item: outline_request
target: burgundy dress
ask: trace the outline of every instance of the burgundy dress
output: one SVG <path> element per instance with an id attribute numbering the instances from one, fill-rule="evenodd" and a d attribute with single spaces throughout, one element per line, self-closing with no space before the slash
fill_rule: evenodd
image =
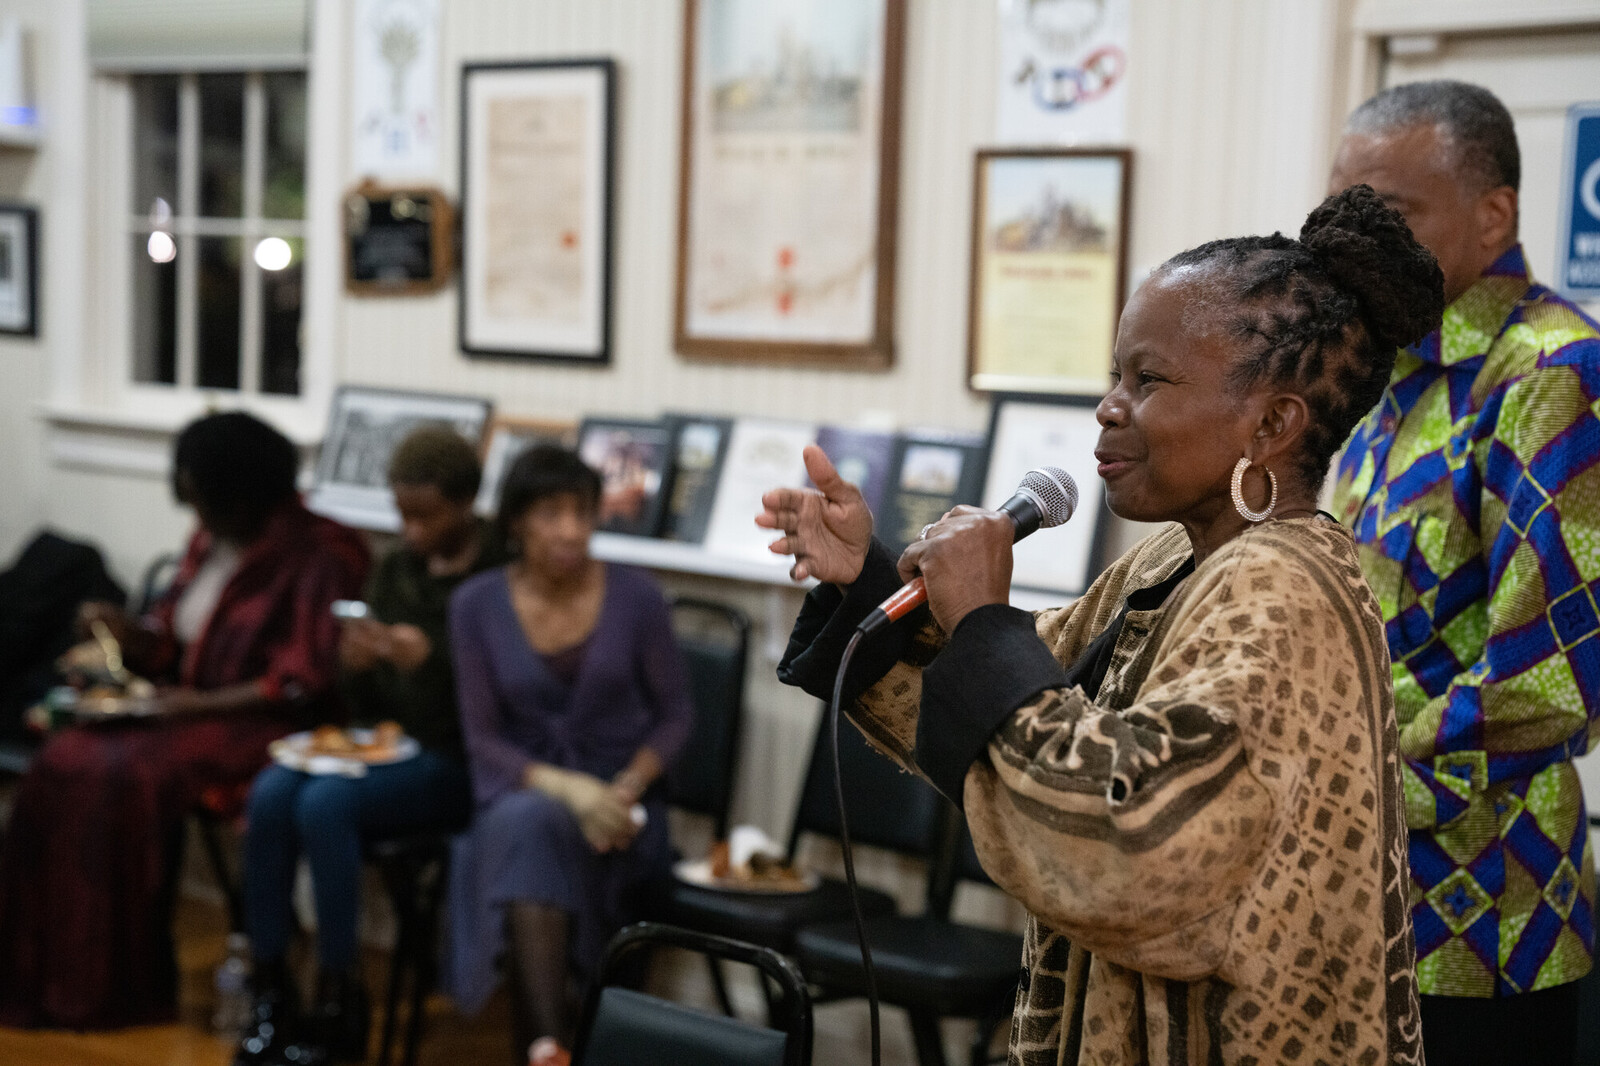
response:
<path id="1" fill-rule="evenodd" d="M 185 817 L 209 789 L 239 789 L 267 763 L 266 744 L 327 711 L 337 669 L 338 626 L 328 610 L 332 600 L 359 596 L 368 565 L 368 552 L 360 534 L 306 511 L 297 500 L 274 513 L 262 536 L 245 548 L 198 638 L 183 649 L 171 638 L 174 607 L 211 549 L 204 532 L 192 538 L 173 587 L 143 621 L 160 639 L 155 662 L 133 664 L 154 678 L 206 690 L 255 680 L 274 706 L 268 710 L 73 727 L 56 734 L 40 751 L 19 786 L 0 858 L 0 1025 L 100 1029 L 170 1021 L 176 1014 L 176 970 L 170 926 L 174 868 Z"/>

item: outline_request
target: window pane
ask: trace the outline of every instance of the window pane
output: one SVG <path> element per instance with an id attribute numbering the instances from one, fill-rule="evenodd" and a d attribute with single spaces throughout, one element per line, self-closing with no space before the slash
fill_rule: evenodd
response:
<path id="1" fill-rule="evenodd" d="M 199 214 L 208 217 L 238 217 L 242 213 L 243 172 L 244 76 L 235 74 L 211 74 L 197 77 L 201 118 L 200 137 Z"/>
<path id="2" fill-rule="evenodd" d="M 267 73 L 263 78 L 266 105 L 265 183 L 262 214 L 269 218 L 304 218 L 304 202 L 306 126 L 306 78 L 302 72 Z"/>
<path id="3" fill-rule="evenodd" d="M 133 338 L 134 380 L 138 382 L 176 384 L 176 303 L 177 281 L 176 245 L 167 233 L 150 234 L 140 233 L 133 236 L 133 280 L 134 334 Z"/>
<path id="4" fill-rule="evenodd" d="M 134 109 L 134 164 L 135 172 L 133 210 L 137 213 L 153 213 L 156 199 L 164 201 L 168 211 L 175 210 L 177 203 L 178 113 L 178 77 L 166 75 L 151 75 L 132 78 Z"/>
<path id="5" fill-rule="evenodd" d="M 207 237 L 198 239 L 198 301 L 197 344 L 198 384 L 205 388 L 238 389 L 240 374 L 239 366 L 241 283 L 240 278 L 242 239 Z"/>
<path id="6" fill-rule="evenodd" d="M 303 244 L 299 238 L 288 238 L 291 255 L 289 265 L 281 269 L 260 271 L 262 286 L 262 342 L 260 391 L 264 393 L 298 395 L 300 391 L 300 338 Z"/>

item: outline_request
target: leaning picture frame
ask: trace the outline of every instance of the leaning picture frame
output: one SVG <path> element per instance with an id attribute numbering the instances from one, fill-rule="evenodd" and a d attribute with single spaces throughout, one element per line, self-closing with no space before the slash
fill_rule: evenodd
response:
<path id="1" fill-rule="evenodd" d="M 1133 153 L 1127 149 L 982 149 L 975 158 L 969 299 L 969 387 L 980 392 L 1102 395 L 1107 386 L 1116 327 L 1126 292 L 1129 202 Z"/>
<path id="2" fill-rule="evenodd" d="M 602 58 L 553 61 L 464 64 L 461 85 L 461 293 L 458 305 L 459 345 L 469 355 L 558 360 L 601 366 L 610 360 L 615 64 Z"/>
<path id="3" fill-rule="evenodd" d="M 1009 499 L 1028 470 L 1050 466 L 1064 470 L 1077 485 L 1078 499 L 1073 518 L 1064 525 L 1017 542 L 1013 549 L 1013 588 L 1072 598 L 1081 595 L 1092 581 L 1104 531 L 1104 483 L 1098 475 L 1094 451 L 1100 428 L 1096 415 L 1097 399 L 1019 394 L 995 396 L 988 430 L 987 467 L 982 496 L 983 507 L 995 509 Z"/>
<path id="4" fill-rule="evenodd" d="M 311 489 L 305 502 L 312 511 L 356 527 L 381 532 L 397 532 L 401 522 L 388 481 L 388 467 L 395 448 L 411 431 L 428 424 L 448 426 L 477 448 L 491 416 L 492 401 L 478 397 L 426 393 L 343 385 L 334 394 Z"/>
<path id="5" fill-rule="evenodd" d="M 38 336 L 38 213 L 35 208 L 23 205 L 0 203 L 0 334 Z"/>
<path id="6" fill-rule="evenodd" d="M 576 444 L 577 426 L 575 422 L 497 416 L 492 419 L 485 435 L 482 453 L 482 474 L 479 492 L 475 501 L 475 509 L 480 515 L 491 516 L 497 513 L 503 484 L 511 465 L 528 449 L 539 444 L 554 444 L 570 448 Z"/>
<path id="7" fill-rule="evenodd" d="M 748 362 L 789 362 L 866 368 L 885 367 L 892 361 L 896 222 L 905 0 L 813 0 L 803 4 L 748 0 L 687 0 L 681 128 L 675 347 L 688 358 Z"/>

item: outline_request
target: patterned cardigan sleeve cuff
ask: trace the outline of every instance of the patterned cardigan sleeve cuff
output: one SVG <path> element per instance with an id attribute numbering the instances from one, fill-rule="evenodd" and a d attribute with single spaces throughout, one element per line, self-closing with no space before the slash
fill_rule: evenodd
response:
<path id="1" fill-rule="evenodd" d="M 902 585 L 893 555 L 874 537 L 861 573 L 847 590 L 823 582 L 808 593 L 777 671 L 781 682 L 796 686 L 824 701 L 831 700 L 835 676 L 846 647 L 858 624 Z M 925 606 L 859 646 L 853 658 L 845 692 L 847 703 L 880 679 L 900 660 L 917 629 L 928 619 Z"/>
<path id="2" fill-rule="evenodd" d="M 958 624 L 947 645 L 923 672 L 921 712 L 917 727 L 915 758 L 918 767 L 946 797 L 961 805 L 965 778 L 973 763 L 983 756 L 992 735 L 1014 712 L 1045 690 L 1066 685 L 1066 673 L 1037 634 L 1032 614 L 1003 604 L 993 604 L 974 609 Z"/>

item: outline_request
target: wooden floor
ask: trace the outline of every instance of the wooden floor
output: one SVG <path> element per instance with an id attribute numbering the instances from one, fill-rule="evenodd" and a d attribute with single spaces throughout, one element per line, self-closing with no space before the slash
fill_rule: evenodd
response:
<path id="1" fill-rule="evenodd" d="M 202 901 L 186 899 L 179 906 L 177 930 L 181 976 L 179 1024 L 90 1034 L 0 1028 L 0 1064 L 7 1066 L 227 1066 L 231 1061 L 234 1045 L 212 1036 L 209 1023 L 214 1004 L 212 973 L 225 954 L 226 920 L 221 910 Z M 478 1017 L 467 1018 L 455 1012 L 447 999 L 436 995 L 430 1002 L 419 1061 L 424 1066 L 455 1066 L 463 1063 L 510 1064 L 509 1008 L 501 992 Z M 369 952 L 365 961 L 375 1000 L 380 1000 L 388 962 L 386 953 Z M 371 1052 L 377 1054 L 379 1003 L 375 1004 Z"/>
<path id="2" fill-rule="evenodd" d="M 225 955 L 226 919 L 222 907 L 186 896 L 179 904 L 176 926 L 181 980 L 178 1024 L 91 1034 L 0 1029 L 0 1066 L 229 1066 L 233 1044 L 212 1037 L 209 1024 L 214 1005 L 213 972 Z M 509 1004 L 502 988 L 477 1017 L 460 1015 L 447 998 L 437 994 L 429 1000 L 418 1066 L 512 1066 Z M 867 1061 L 867 1012 L 863 1001 L 851 1000 L 817 1006 L 813 1062 L 822 1063 L 863 1063 Z M 710 1010 L 714 1009 L 709 983 L 699 959 L 670 951 L 658 954 L 651 968 L 649 991 Z M 886 1066 L 915 1066 L 915 1056 L 904 1014 L 888 1006 L 883 1011 L 883 1061 Z M 369 1062 L 376 1059 L 381 995 L 387 973 L 388 954 L 371 950 L 363 958 L 374 999 L 374 1029 L 369 1046 Z M 744 1016 L 760 1016 L 760 992 L 754 980 L 734 966 L 729 987 Z M 965 1062 L 971 1023 L 953 1020 L 944 1024 L 948 1061 Z"/>

